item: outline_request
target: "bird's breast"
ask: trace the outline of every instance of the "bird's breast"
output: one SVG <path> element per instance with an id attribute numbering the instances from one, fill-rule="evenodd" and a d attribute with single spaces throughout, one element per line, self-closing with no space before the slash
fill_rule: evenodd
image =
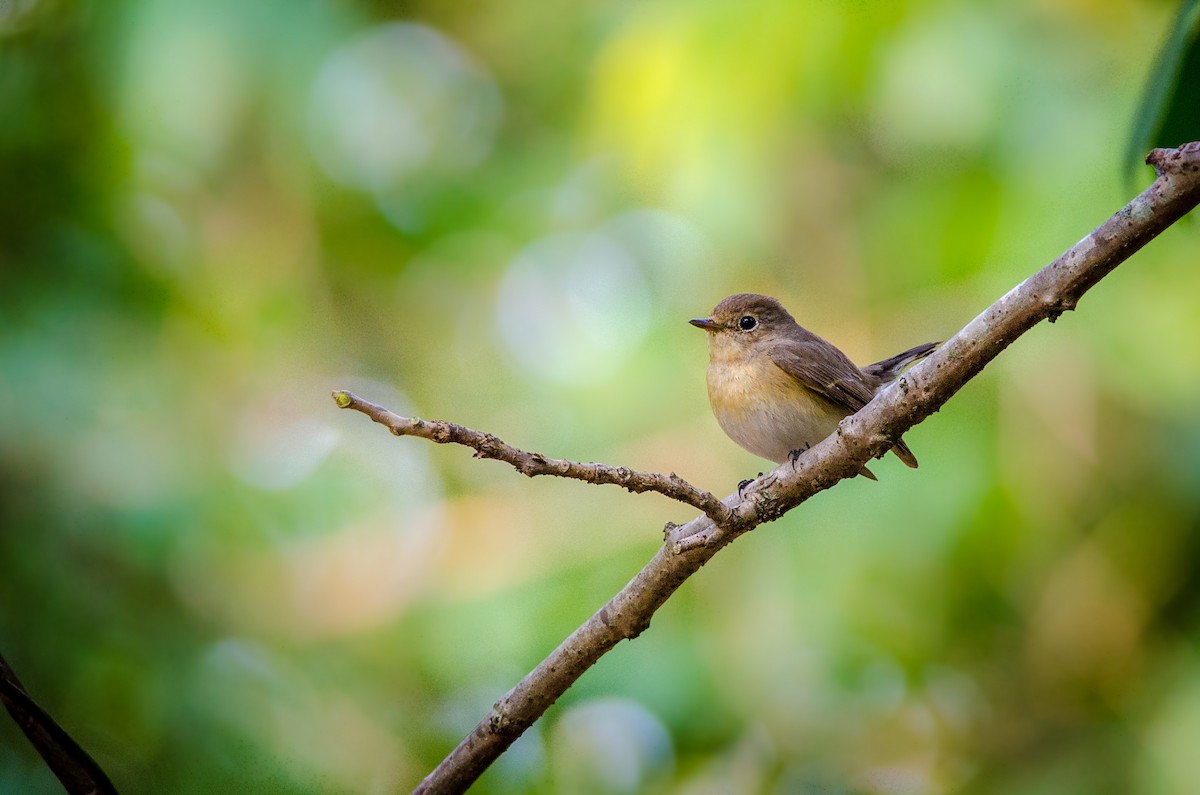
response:
<path id="1" fill-rule="evenodd" d="M 708 370 L 707 381 L 710 404 L 720 426 L 735 442 L 750 452 L 781 464 L 791 451 L 816 444 L 830 434 L 847 412 L 801 384 L 778 367 L 766 356 L 739 361 L 713 357 Z"/>

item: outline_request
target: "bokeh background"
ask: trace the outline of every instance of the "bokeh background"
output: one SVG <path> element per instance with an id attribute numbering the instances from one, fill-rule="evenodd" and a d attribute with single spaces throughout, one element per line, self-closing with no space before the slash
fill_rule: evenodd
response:
<path id="1" fill-rule="evenodd" d="M 37 697 L 129 793 L 392 793 L 411 789 L 507 689 L 632 576 L 660 543 L 662 524 L 694 513 L 660 497 L 518 475 L 503 465 L 386 431 L 332 405 L 330 389 L 350 388 L 399 412 L 457 421 L 547 454 L 673 472 L 723 496 L 766 466 L 724 438 L 707 410 L 704 336 L 686 324 L 732 291 L 769 292 L 862 363 L 953 333 L 994 299 L 1103 221 L 1130 196 L 1121 161 L 1133 113 L 1176 6 L 1164 0 L 509 3 L 178 0 L 0 0 L 0 648 Z M 1055 325 L 1038 327 L 907 438 L 923 464 L 876 463 L 880 482 L 850 481 L 726 549 L 666 605 L 645 635 L 606 656 L 477 784 L 477 793 L 1184 793 L 1200 779 L 1200 231 L 1185 221 L 1126 264 Z M 0 792 L 51 793 L 59 788 L 9 719 L 0 720 Z"/>

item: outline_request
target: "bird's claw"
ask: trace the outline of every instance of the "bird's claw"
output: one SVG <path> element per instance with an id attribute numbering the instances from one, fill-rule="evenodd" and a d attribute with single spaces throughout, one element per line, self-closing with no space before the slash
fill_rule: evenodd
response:
<path id="1" fill-rule="evenodd" d="M 756 478 L 751 478 L 740 481 L 738 485 L 738 495 L 740 499 L 743 495 L 743 492 L 746 487 L 753 482 Z M 757 479 L 762 477 L 763 473 L 761 472 L 757 475 Z"/>
<path id="2" fill-rule="evenodd" d="M 804 445 L 803 449 L 797 448 L 789 451 L 788 457 L 791 463 L 793 471 L 795 471 L 796 463 L 802 454 L 810 449 L 811 445 L 807 441 Z"/>

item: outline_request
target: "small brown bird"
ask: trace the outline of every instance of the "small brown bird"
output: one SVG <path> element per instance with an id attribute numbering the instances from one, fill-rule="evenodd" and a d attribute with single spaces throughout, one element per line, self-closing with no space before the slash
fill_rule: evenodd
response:
<path id="1" fill-rule="evenodd" d="M 710 361 L 707 373 L 708 395 L 716 420 L 729 437 L 748 451 L 779 464 L 798 455 L 835 431 L 840 421 L 865 406 L 879 390 L 896 379 L 908 365 L 930 354 L 941 343 L 926 343 L 861 369 L 834 345 L 800 326 L 776 299 L 758 294 L 735 294 L 718 303 L 710 317 L 689 321 L 708 333 Z M 901 439 L 891 449 L 909 468 L 919 466 L 915 456 Z M 859 474 L 876 479 L 864 465 Z"/>

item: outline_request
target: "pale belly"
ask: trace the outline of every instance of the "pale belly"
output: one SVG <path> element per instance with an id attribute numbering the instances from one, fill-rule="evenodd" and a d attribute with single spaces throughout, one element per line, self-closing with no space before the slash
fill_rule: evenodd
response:
<path id="1" fill-rule="evenodd" d="M 751 366 L 710 368 L 708 376 L 708 392 L 715 417 L 726 434 L 746 450 L 776 463 L 784 462 L 792 450 L 803 450 L 818 443 L 835 431 L 840 421 L 848 413 L 821 396 L 801 386 L 772 364 L 758 368 Z"/>

